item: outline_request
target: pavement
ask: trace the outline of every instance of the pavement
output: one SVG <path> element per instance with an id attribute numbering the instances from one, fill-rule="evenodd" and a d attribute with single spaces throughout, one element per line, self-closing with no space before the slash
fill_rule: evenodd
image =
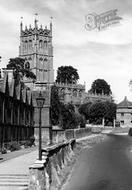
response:
<path id="1" fill-rule="evenodd" d="M 12 152 L 5 154 L 1 154 L 0 157 L 0 190 L 26 190 L 28 189 L 29 179 L 29 166 L 32 165 L 37 158 L 38 156 L 38 152 L 37 147 L 33 147 L 33 148 L 24 149 L 17 151 Z M 82 138 L 75 140 L 78 142 L 92 138 L 96 136 L 98 136 L 98 134 L 93 134 L 86 137 L 82 137 Z"/>
<path id="2" fill-rule="evenodd" d="M 0 160 L 0 190 L 27 190 L 29 182 L 29 166 L 33 164 L 36 159 L 38 154 L 38 150 L 35 148 L 29 148 L 31 149 L 27 149 L 18 151 L 11 152 L 4 155 L 0 155 L 4 159 Z"/>

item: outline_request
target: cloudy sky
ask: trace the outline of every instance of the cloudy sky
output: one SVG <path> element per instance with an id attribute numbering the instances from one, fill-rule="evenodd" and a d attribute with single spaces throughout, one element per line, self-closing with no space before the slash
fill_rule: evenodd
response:
<path id="1" fill-rule="evenodd" d="M 39 24 L 50 26 L 49 25 L 51 15 L 53 18 L 53 35 L 54 57 L 54 61 L 55 77 L 56 75 L 56 71 L 59 66 L 66 65 L 71 65 L 77 69 L 80 77 L 80 83 L 86 82 L 86 90 L 88 90 L 94 80 L 99 78 L 104 79 L 109 83 L 116 101 L 119 102 L 127 95 L 128 99 L 132 101 L 132 91 L 130 91 L 129 82 L 132 77 L 132 0 L 27 0 L 0 0 L 0 54 L 2 57 L 0 68 L 4 67 L 8 62 L 9 58 L 18 56 L 19 42 L 19 33 L 20 17 L 23 16 L 23 21 L 24 25 L 34 24 L 34 14 L 38 13 Z M 94 13 L 99 14 L 114 9 L 118 9 L 118 15 L 123 18 L 118 26 L 110 27 L 103 31 L 93 30 L 88 32 L 85 28 L 85 16 L 90 13 Z"/>

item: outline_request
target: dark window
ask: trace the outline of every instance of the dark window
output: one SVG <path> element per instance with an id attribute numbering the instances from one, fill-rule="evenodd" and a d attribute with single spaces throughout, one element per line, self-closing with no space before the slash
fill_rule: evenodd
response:
<path id="1" fill-rule="evenodd" d="M 47 41 L 45 39 L 44 43 L 44 47 L 47 47 Z"/>
<path id="2" fill-rule="evenodd" d="M 124 113 L 121 113 L 121 116 L 124 116 Z"/>
<path id="3" fill-rule="evenodd" d="M 124 125 L 124 121 L 121 121 L 121 124 Z"/>
<path id="4" fill-rule="evenodd" d="M 41 39 L 39 42 L 39 48 L 42 48 L 43 41 Z"/>
<path id="5" fill-rule="evenodd" d="M 30 69 L 30 64 L 31 63 L 27 62 L 25 64 L 25 69 Z"/>

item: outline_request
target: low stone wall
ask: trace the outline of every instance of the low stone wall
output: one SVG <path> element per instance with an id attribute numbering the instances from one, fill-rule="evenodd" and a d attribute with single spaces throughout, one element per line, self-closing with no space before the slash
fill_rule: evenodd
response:
<path id="1" fill-rule="evenodd" d="M 55 129 L 57 130 L 52 130 L 52 142 L 53 144 L 57 144 L 65 141 L 66 140 L 65 135 L 65 131 L 63 130 L 58 129 L 60 130 Z"/>
<path id="2" fill-rule="evenodd" d="M 73 150 L 76 142 L 75 139 L 72 139 L 72 140 L 61 143 L 47 148 L 42 150 L 42 161 L 37 160 L 29 169 L 30 173 L 30 177 L 29 190 L 54 190 L 59 188 L 61 184 L 62 181 L 64 180 L 62 176 L 66 166 L 67 166 L 71 159 L 74 154 Z"/>
<path id="3" fill-rule="evenodd" d="M 65 137 L 67 140 L 72 139 L 75 137 L 74 133 L 74 129 L 67 129 L 69 130 L 65 130 Z"/>
<path id="4" fill-rule="evenodd" d="M 77 139 L 91 135 L 91 128 L 81 128 L 79 129 L 74 129 L 74 135 L 75 139 Z"/>
<path id="5" fill-rule="evenodd" d="M 57 129 L 52 131 L 52 140 L 53 144 L 57 144 L 58 143 L 66 141 L 64 140 L 69 140 L 74 138 L 77 139 L 91 135 L 93 133 L 102 133 L 100 132 L 104 129 L 103 127 L 99 127 L 95 126 L 96 127 L 92 127 L 82 128 L 76 129 L 60 130 L 61 129 L 57 130 Z"/>

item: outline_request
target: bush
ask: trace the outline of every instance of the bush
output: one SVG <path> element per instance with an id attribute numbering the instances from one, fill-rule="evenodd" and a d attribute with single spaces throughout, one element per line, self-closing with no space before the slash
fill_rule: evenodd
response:
<path id="1" fill-rule="evenodd" d="M 86 124 L 86 120 L 84 116 L 81 116 L 80 121 L 80 128 L 85 128 Z"/>
<path id="2" fill-rule="evenodd" d="M 21 149 L 20 144 L 15 141 L 13 143 L 12 141 L 9 145 L 9 149 L 12 153 L 12 151 L 16 151 Z"/>
<path id="3" fill-rule="evenodd" d="M 2 147 L 1 152 L 2 154 L 6 154 L 7 153 L 7 149 L 4 147 Z"/>
<path id="4" fill-rule="evenodd" d="M 35 138 L 36 137 L 32 136 L 29 138 L 30 139 L 26 141 L 24 145 L 25 149 L 26 148 L 30 147 L 34 145 L 35 147 Z"/>

